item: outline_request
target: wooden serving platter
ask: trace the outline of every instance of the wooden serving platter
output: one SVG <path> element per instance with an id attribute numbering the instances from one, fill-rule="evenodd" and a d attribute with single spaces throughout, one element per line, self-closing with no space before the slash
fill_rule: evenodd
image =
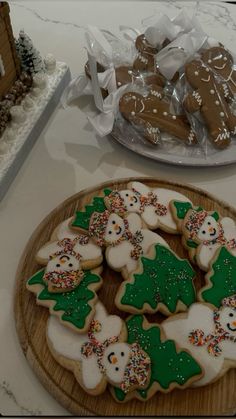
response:
<path id="1" fill-rule="evenodd" d="M 73 215 L 76 210 L 81 210 L 91 201 L 94 196 L 103 195 L 103 188 L 124 189 L 129 181 L 137 180 L 146 184 L 151 187 L 164 187 L 181 192 L 191 199 L 194 203 L 202 206 L 208 210 L 218 210 L 222 216 L 228 216 L 236 220 L 236 210 L 220 200 L 204 191 L 189 185 L 185 185 L 154 178 L 128 178 L 104 183 L 89 189 L 84 190 L 69 198 L 57 207 L 45 218 L 32 235 L 25 249 L 20 261 L 16 277 L 15 296 L 15 314 L 16 326 L 22 349 L 29 363 L 47 390 L 70 412 L 75 415 L 130 416 L 157 416 L 180 415 L 192 416 L 197 415 L 232 415 L 236 413 L 236 370 L 231 370 L 217 382 L 202 388 L 182 390 L 175 390 L 168 394 L 156 393 L 147 403 L 136 400 L 121 404 L 114 401 L 108 389 L 104 394 L 94 397 L 85 393 L 76 381 L 73 374 L 58 364 L 51 355 L 47 346 L 45 332 L 47 319 L 49 314 L 47 309 L 36 305 L 35 296 L 26 289 L 25 285 L 28 278 L 40 268 L 35 259 L 36 252 L 50 237 L 55 227 L 65 219 Z M 118 314 L 125 319 L 126 315 L 118 310 L 113 303 L 115 295 L 121 280 L 121 275 L 104 266 L 103 276 L 104 282 L 102 289 L 98 293 L 99 297 L 106 307 L 109 313 Z M 180 236 L 159 232 L 177 253 L 181 257 L 187 257 L 187 253 L 181 244 Z M 195 284 L 197 289 L 204 285 L 204 274 L 195 267 L 197 274 Z M 160 321 L 164 318 L 159 314 L 146 316 L 149 321 Z"/>

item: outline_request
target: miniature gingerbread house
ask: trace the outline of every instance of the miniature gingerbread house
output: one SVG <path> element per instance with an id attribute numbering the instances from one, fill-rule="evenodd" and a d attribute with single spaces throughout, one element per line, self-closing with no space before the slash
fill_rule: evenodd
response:
<path id="1" fill-rule="evenodd" d="M 0 1 L 0 98 L 7 93 L 20 74 L 20 63 L 17 55 L 13 33 L 9 14 L 10 10 L 8 3 Z"/>

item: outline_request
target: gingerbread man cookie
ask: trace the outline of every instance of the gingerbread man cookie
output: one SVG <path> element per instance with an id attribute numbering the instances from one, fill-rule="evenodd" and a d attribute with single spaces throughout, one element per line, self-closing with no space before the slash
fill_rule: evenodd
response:
<path id="1" fill-rule="evenodd" d="M 112 315 L 108 315 L 103 305 L 99 301 L 96 305 L 96 313 L 94 318 L 91 322 L 87 334 L 79 335 L 63 327 L 56 318 L 50 317 L 48 321 L 47 330 L 47 339 L 49 348 L 52 354 L 61 365 L 74 373 L 76 379 L 86 392 L 93 395 L 98 395 L 105 391 L 108 382 L 121 389 L 125 394 L 136 389 L 140 389 L 145 388 L 148 384 L 150 376 L 150 359 L 137 343 L 129 344 L 125 342 L 127 334 L 125 324 L 118 316 Z"/>
<path id="2" fill-rule="evenodd" d="M 137 51 L 138 49 L 138 54 L 133 64 L 133 68 L 136 70 L 143 71 L 155 72 L 155 66 L 156 68 L 155 59 L 155 54 L 157 54 L 158 50 L 159 49 L 155 47 L 150 44 L 147 40 L 145 36 L 145 34 L 142 34 L 137 37 L 135 44 Z"/>
<path id="3" fill-rule="evenodd" d="M 157 70 L 155 74 L 144 75 L 139 72 L 132 67 L 128 66 L 122 66 L 115 68 L 117 87 L 120 87 L 127 84 L 131 84 L 138 83 L 144 85 L 152 85 L 150 84 L 157 85 L 163 87 L 165 86 L 166 82 L 166 78 L 158 71 Z"/>
<path id="4" fill-rule="evenodd" d="M 121 98 L 119 104 L 119 109 L 124 118 L 137 127 L 141 127 L 145 138 L 152 143 L 157 144 L 160 138 L 160 130 L 180 139 L 188 144 L 193 144 L 197 143 L 196 135 L 190 126 L 185 115 L 175 115 L 170 112 L 170 102 L 166 99 L 162 88 L 154 85 L 150 87 L 149 95 L 145 96 L 135 92 L 126 92 Z"/>
<path id="5" fill-rule="evenodd" d="M 110 267 L 117 271 L 121 271 L 124 278 L 132 271 L 136 269 L 140 256 L 146 253 L 152 244 L 160 243 L 168 248 L 168 245 L 164 239 L 157 234 L 142 227 L 142 222 L 140 216 L 134 213 L 131 213 L 122 218 L 117 214 L 107 210 L 102 213 L 93 213 L 90 220 L 89 231 L 90 237 L 92 237 L 98 245 L 106 247 L 106 251 L 105 253 L 107 262 Z"/>
<path id="6" fill-rule="evenodd" d="M 193 383 L 193 386 L 202 386 L 213 382 L 219 379 L 222 375 L 226 373 L 229 368 L 236 367 L 236 295 L 223 299 L 220 307 L 216 309 L 214 306 L 202 303 L 195 303 L 190 307 L 188 312 L 186 313 L 173 316 L 162 323 L 162 326 L 167 337 L 174 340 L 180 346 L 187 349 L 198 362 L 204 367 L 205 373 L 204 377 Z"/>
<path id="7" fill-rule="evenodd" d="M 234 68 L 234 63 L 232 55 L 222 46 L 217 46 L 208 49 L 201 54 L 201 58 L 204 63 L 212 69 L 214 73 L 215 73 L 221 77 L 223 82 L 226 82 L 223 85 L 226 93 L 228 88 L 230 92 L 234 95 L 236 94 L 236 72 Z"/>
<path id="8" fill-rule="evenodd" d="M 230 136 L 236 134 L 236 118 L 233 114 L 226 100 L 223 88 L 216 80 L 214 73 L 199 60 L 193 60 L 185 66 L 185 75 L 188 82 L 194 91 L 186 96 L 183 103 L 186 110 L 191 113 L 198 111 L 200 111 L 202 117 L 205 123 L 211 140 L 215 147 L 222 149 L 227 147 L 230 143 Z"/>
<path id="9" fill-rule="evenodd" d="M 106 196 L 104 200 L 107 207 L 110 211 L 120 214 L 127 212 L 134 212 L 139 214 L 149 229 L 154 230 L 158 228 L 170 233 L 178 233 L 178 229 L 171 212 L 169 204 L 173 199 L 185 202 L 190 202 L 187 197 L 175 191 L 164 188 L 158 188 L 152 189 L 140 182 L 130 182 L 125 190 L 116 190 L 111 192 L 110 195 Z"/>

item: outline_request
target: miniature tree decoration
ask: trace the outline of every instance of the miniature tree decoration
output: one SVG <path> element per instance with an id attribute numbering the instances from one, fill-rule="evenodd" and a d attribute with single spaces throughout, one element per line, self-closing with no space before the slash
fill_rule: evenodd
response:
<path id="1" fill-rule="evenodd" d="M 22 30 L 21 30 L 19 34 L 19 37 L 17 41 L 16 39 L 16 49 L 21 62 L 22 70 L 33 75 L 34 74 L 41 72 L 45 72 L 45 66 L 41 56 L 37 49 L 34 46 L 32 41 L 28 35 Z"/>

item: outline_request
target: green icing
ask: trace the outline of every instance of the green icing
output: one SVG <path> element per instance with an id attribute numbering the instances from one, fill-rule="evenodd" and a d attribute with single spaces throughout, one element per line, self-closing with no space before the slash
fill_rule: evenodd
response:
<path id="1" fill-rule="evenodd" d="M 217 222 L 219 220 L 219 216 L 218 212 L 215 211 L 212 215 L 212 216 Z"/>
<path id="2" fill-rule="evenodd" d="M 212 287 L 202 292 L 202 297 L 204 301 L 212 304 L 216 306 L 216 307 L 220 307 L 222 299 L 230 296 L 236 294 L 236 257 L 231 254 L 225 247 L 222 247 L 215 262 L 212 265 L 212 274 L 207 278 L 212 285 Z"/>
<path id="3" fill-rule="evenodd" d="M 127 305 L 135 308 L 141 310 L 146 302 L 150 306 L 153 311 L 157 311 L 158 303 L 163 303 L 171 313 L 175 312 L 178 301 L 182 301 L 188 308 L 196 299 L 194 287 L 192 283 L 195 273 L 190 264 L 187 260 L 180 259 L 169 249 L 157 243 L 155 246 L 155 259 L 149 259 L 146 257 L 141 257 L 142 273 L 133 275 L 132 282 L 126 281 L 122 285 L 125 291 L 120 302 L 123 305 Z"/>
<path id="4" fill-rule="evenodd" d="M 193 248 L 197 248 L 198 246 L 199 245 L 192 240 L 187 240 L 187 243 L 188 247 Z"/>
<path id="5" fill-rule="evenodd" d="M 192 204 L 188 202 L 173 201 L 175 202 L 173 204 L 176 209 L 176 214 L 179 219 L 184 219 L 186 214 L 190 208 L 191 210 L 192 208 Z"/>
<path id="6" fill-rule="evenodd" d="M 88 316 L 92 309 L 91 304 L 90 306 L 89 301 L 93 299 L 95 295 L 95 291 L 92 291 L 88 288 L 90 284 L 97 283 L 101 283 L 101 279 L 98 275 L 94 274 L 89 271 L 84 272 L 84 277 L 79 286 L 72 291 L 61 293 L 55 293 L 49 292 L 46 284 L 43 279 L 45 269 L 42 269 L 35 274 L 27 281 L 30 286 L 39 284 L 44 287 L 37 296 L 38 300 L 56 301 L 52 311 L 62 311 L 61 320 L 71 323 L 78 329 L 83 329 L 85 325 L 87 316 Z"/>
<path id="7" fill-rule="evenodd" d="M 106 210 L 106 207 L 104 201 L 104 197 L 94 197 L 92 203 L 88 205 L 85 206 L 85 211 L 77 211 L 76 214 L 75 218 L 72 224 L 72 226 L 81 228 L 87 230 L 88 230 L 91 216 L 94 212 L 98 212 L 101 213 Z M 104 192 L 103 190 L 105 196 L 109 195 L 112 191 L 109 189 L 104 189 Z"/>
<path id="8" fill-rule="evenodd" d="M 147 389 L 137 391 L 142 398 L 147 399 L 148 391 L 155 382 L 159 384 L 163 390 L 167 390 L 171 383 L 176 383 L 181 386 L 186 384 L 188 380 L 197 375 L 201 374 L 201 368 L 192 356 L 188 352 L 182 351 L 177 353 L 174 341 L 170 340 L 161 341 L 161 333 L 160 329 L 157 325 L 151 326 L 147 329 L 142 328 L 145 317 L 142 315 L 134 315 L 127 320 L 128 338 L 128 343 L 138 342 L 142 348 L 149 356 L 151 360 L 151 375 L 149 384 Z M 118 400 L 122 401 L 125 399 L 125 395 L 120 389 L 114 388 L 115 394 Z"/>

